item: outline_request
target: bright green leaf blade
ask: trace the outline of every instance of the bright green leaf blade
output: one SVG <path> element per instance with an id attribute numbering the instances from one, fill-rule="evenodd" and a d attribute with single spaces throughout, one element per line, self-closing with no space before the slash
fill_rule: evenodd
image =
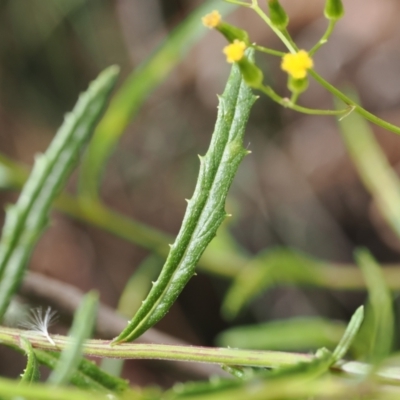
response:
<path id="1" fill-rule="evenodd" d="M 62 385 L 67 384 L 79 365 L 82 355 L 82 347 L 86 339 L 90 337 L 95 323 L 97 311 L 98 299 L 98 295 L 94 291 L 85 296 L 80 306 L 75 314 L 72 326 L 69 333 L 71 340 L 65 348 L 61 355 L 57 366 L 49 377 L 48 382 L 55 385 Z"/>
<path id="2" fill-rule="evenodd" d="M 132 320 L 124 330 L 113 342 L 121 342 L 135 339 L 156 323 L 165 315 L 195 271 L 195 267 L 206 247 L 216 234 L 218 228 L 226 217 L 225 206 L 225 200 L 229 189 L 240 163 L 247 152 L 243 147 L 243 137 L 245 128 L 251 108 L 256 98 L 242 79 L 239 69 L 234 65 L 225 90 L 220 99 L 217 121 L 209 149 L 205 156 L 200 158 L 200 169 L 195 191 L 187 207 L 180 231 L 171 249 L 162 271 L 145 301 Z"/>
<path id="3" fill-rule="evenodd" d="M 354 112 L 339 121 L 339 126 L 343 141 L 350 156 L 357 169 L 363 184 L 372 196 L 382 216 L 399 239 L 400 237 L 400 181 L 397 175 L 389 163 L 379 144 L 375 138 L 372 130 L 366 121 L 358 113 Z M 337 107 L 341 107 L 338 103 Z"/>
<path id="4" fill-rule="evenodd" d="M 67 115 L 64 122 L 45 153 L 37 157 L 33 170 L 21 193 L 20 197 L 15 205 L 8 207 L 0 245 L 0 319 L 4 314 L 10 300 L 22 280 L 27 261 L 38 239 L 46 227 L 52 203 L 66 182 L 76 163 L 80 151 L 92 133 L 97 122 L 106 106 L 110 94 L 115 84 L 118 74 L 118 68 L 113 66 L 102 72 L 85 93 L 81 95 L 72 113 Z"/>
<path id="5" fill-rule="evenodd" d="M 79 190 L 82 195 L 93 198 L 97 197 L 98 188 L 104 166 L 126 128 L 152 91 L 162 82 L 171 71 L 184 57 L 187 52 L 208 30 L 201 23 L 201 17 L 217 7 L 221 14 L 226 14 L 237 6 L 214 0 L 206 1 L 181 23 L 143 64 L 130 75 L 124 84 L 114 97 L 107 112 L 98 127 L 84 157 L 81 170 Z"/>
<path id="6" fill-rule="evenodd" d="M 361 331 L 369 347 L 367 356 L 369 360 L 374 363 L 380 361 L 389 355 L 392 349 L 395 325 L 394 313 L 391 294 L 384 280 L 380 267 L 370 253 L 366 250 L 358 250 L 355 254 L 356 261 L 363 273 L 365 278 L 369 296 L 366 312 L 367 316 L 366 320 L 366 330 Z M 370 314 L 370 321 L 367 315 Z"/>
<path id="7" fill-rule="evenodd" d="M 359 331 L 364 318 L 364 306 L 360 306 L 356 311 L 352 317 L 340 341 L 334 351 L 332 357 L 332 364 L 333 364 L 343 358 L 348 351 L 354 340 L 356 336 Z"/>
<path id="8" fill-rule="evenodd" d="M 39 365 L 34 351 L 32 346 L 30 342 L 25 338 L 21 337 L 21 347 L 25 352 L 27 356 L 27 364 L 24 372 L 21 377 L 21 382 L 26 383 L 30 383 L 38 381 L 40 377 Z"/>

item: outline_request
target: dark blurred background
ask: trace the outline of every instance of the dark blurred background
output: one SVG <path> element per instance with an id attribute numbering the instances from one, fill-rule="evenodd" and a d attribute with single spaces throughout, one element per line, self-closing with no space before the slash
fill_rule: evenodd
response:
<path id="1" fill-rule="evenodd" d="M 275 245 L 291 246 L 314 256 L 339 262 L 352 262 L 352 252 L 356 246 L 367 246 L 380 262 L 396 262 L 399 257 L 400 245 L 383 222 L 362 185 L 343 147 L 334 118 L 307 116 L 283 109 L 261 95 L 252 112 L 244 143 L 253 153 L 242 162 L 226 207 L 234 214 L 229 230 L 240 245 L 252 254 Z M 66 113 L 73 107 L 78 95 L 101 70 L 112 63 L 122 67 L 121 81 L 152 52 L 174 27 L 203 1 L 192 0 L 0 0 L 0 151 L 17 160 L 31 166 L 35 154 L 45 150 Z M 226 42 L 215 32 L 208 32 L 170 76 L 149 98 L 125 134 L 107 166 L 101 191 L 102 197 L 109 206 L 144 223 L 174 235 L 178 232 L 186 205 L 185 198 L 191 198 L 198 170 L 198 154 L 205 154 L 216 118 L 217 94 L 222 92 L 229 70 L 221 50 Z M 346 15 L 338 24 L 330 41 L 315 57 L 316 70 L 338 87 L 350 84 L 357 90 L 364 106 L 371 112 L 400 125 L 400 27 L 398 23 L 400 4 L 397 0 L 344 0 Z M 52 225 L 41 240 L 29 267 L 33 270 L 72 284 L 84 290 L 97 287 L 104 303 L 115 306 L 127 280 L 148 253 L 139 247 L 54 211 Z M 219 313 L 220 302 L 227 287 L 227 281 L 200 274 L 189 283 L 172 310 L 157 327 L 194 344 L 212 345 L 215 335 L 228 326 Z M 344 293 L 296 288 L 273 289 L 254 302 L 248 313 L 234 323 L 265 321 L 297 315 L 319 315 L 346 319 L 363 298 L 364 293 Z M 281 0 L 290 16 L 290 31 L 301 48 L 311 48 L 326 28 L 322 0 Z M 251 40 L 268 47 L 284 50 L 278 40 L 255 14 L 245 9 L 238 9 L 227 20 L 249 31 Z M 268 56 L 258 56 L 258 64 L 263 68 L 267 81 L 283 96 L 286 92 L 286 76 L 279 68 L 279 60 Z M 301 104 L 313 108 L 333 108 L 331 95 L 312 81 L 310 87 L 301 99 Z M 400 155 L 399 140 L 394 134 L 374 129 L 394 168 L 399 167 Z M 132 363 L 133 380 L 139 383 L 155 380 L 145 374 L 141 363 Z M 17 193 L 1 193 L 2 204 L 16 200 Z M 76 177 L 70 181 L 69 191 L 75 191 Z M 10 366 L 0 368 L 12 376 Z"/>

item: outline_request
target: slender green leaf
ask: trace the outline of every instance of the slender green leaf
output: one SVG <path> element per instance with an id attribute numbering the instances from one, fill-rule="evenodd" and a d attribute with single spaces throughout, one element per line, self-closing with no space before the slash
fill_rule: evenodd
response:
<path id="1" fill-rule="evenodd" d="M 30 342 L 26 338 L 21 337 L 21 347 L 25 352 L 27 356 L 27 364 L 24 372 L 21 377 L 21 382 L 25 383 L 29 383 L 38 381 L 40 377 L 39 364 L 32 346 Z"/>
<path id="2" fill-rule="evenodd" d="M 74 321 L 69 333 L 71 340 L 61 354 L 59 362 L 49 378 L 49 382 L 55 385 L 62 385 L 68 383 L 71 377 L 76 370 L 81 360 L 82 354 L 82 347 L 86 339 L 90 337 L 96 320 L 98 297 L 97 293 L 91 292 L 84 297 L 84 298 L 74 317 Z"/>
<path id="3" fill-rule="evenodd" d="M 354 340 L 360 328 L 364 318 L 364 306 L 360 306 L 356 311 L 352 317 L 340 341 L 336 347 L 333 353 L 332 358 L 332 364 L 333 364 L 343 358 L 348 351 Z"/>
<path id="4" fill-rule="evenodd" d="M 152 55 L 138 68 L 131 74 L 113 99 L 107 112 L 99 125 L 89 146 L 82 164 L 80 180 L 80 193 L 87 197 L 96 198 L 99 183 L 103 169 L 108 159 L 129 123 L 136 114 L 149 95 L 166 77 L 177 64 L 182 60 L 189 49 L 208 31 L 201 23 L 202 16 L 217 7 L 222 14 L 226 14 L 237 6 L 225 3 L 218 0 L 210 0 L 205 2 L 190 15 L 172 32 Z"/>
<path id="5" fill-rule="evenodd" d="M 363 249 L 355 252 L 355 258 L 363 273 L 365 278 L 369 296 L 366 312 L 367 316 L 366 329 L 361 332 L 364 339 L 369 347 L 367 356 L 370 361 L 374 363 L 380 361 L 389 355 L 392 349 L 395 325 L 394 315 L 392 301 L 392 296 L 384 280 L 380 267 L 372 256 L 368 251 Z"/>
<path id="6" fill-rule="evenodd" d="M 116 81 L 118 73 L 118 68 L 114 66 L 105 70 L 90 86 L 87 92 L 81 95 L 72 113 L 66 116 L 64 123 L 57 133 L 46 152 L 36 158 L 35 165 L 30 176 L 21 193 L 16 205 L 8 207 L 0 245 L 0 319 L 4 314 L 10 300 L 22 280 L 27 261 L 38 239 L 43 232 L 47 224 L 51 204 L 62 188 L 76 163 L 80 150 L 91 134 L 107 103 L 108 98 Z"/>
<path id="7" fill-rule="evenodd" d="M 195 267 L 207 245 L 215 236 L 218 228 L 226 217 L 226 213 L 224 209 L 226 196 L 241 161 L 247 153 L 242 144 L 243 136 L 250 110 L 256 98 L 242 79 L 238 67 L 234 65 L 227 86 L 220 100 L 217 122 L 208 152 L 204 157 L 200 157 L 200 171 L 193 197 L 189 201 L 181 228 L 176 240 L 171 249 L 162 271 L 145 301 L 135 316 L 121 334 L 113 342 L 122 342 L 132 340 L 139 336 L 163 317 L 172 305 L 188 281 L 195 272 Z"/>
<path id="8" fill-rule="evenodd" d="M 390 165 L 386 157 L 379 144 L 375 138 L 372 130 L 366 121 L 358 113 L 354 112 L 339 121 L 340 132 L 348 153 L 357 169 L 363 184 L 372 196 L 381 214 L 396 235 L 400 238 L 400 181 L 396 173 Z M 340 107 L 339 103 L 336 107 Z"/>

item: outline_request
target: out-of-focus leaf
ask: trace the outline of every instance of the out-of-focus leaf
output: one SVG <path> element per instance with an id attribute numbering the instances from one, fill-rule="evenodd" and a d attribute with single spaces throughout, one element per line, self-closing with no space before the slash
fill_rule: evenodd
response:
<path id="1" fill-rule="evenodd" d="M 366 281 L 369 297 L 366 312 L 367 316 L 366 321 L 360 333 L 358 340 L 366 345 L 367 351 L 364 355 L 370 362 L 375 363 L 380 361 L 389 355 L 392 349 L 395 324 L 391 294 L 384 280 L 380 267 L 370 253 L 366 250 L 358 250 L 355 254 L 356 261 L 362 270 Z"/>
<path id="2" fill-rule="evenodd" d="M 246 304 L 262 291 L 276 284 L 311 284 L 319 286 L 323 284 L 323 278 L 320 272 L 321 263 L 298 252 L 283 248 L 275 248 L 272 250 L 267 250 L 257 255 L 237 277 L 228 291 L 222 305 L 222 312 L 225 318 L 231 319 L 235 317 Z"/>
<path id="3" fill-rule="evenodd" d="M 183 384 L 176 385 L 164 395 L 166 399 L 209 399 L 247 399 L 252 398 L 260 400 L 266 398 L 277 399 L 283 398 L 285 392 L 284 388 L 294 382 L 298 385 L 307 383 L 309 385 L 313 385 L 313 380 L 326 372 L 331 364 L 332 353 L 325 349 L 320 349 L 317 353 L 314 359 L 308 362 L 300 362 L 294 365 L 280 368 L 272 371 L 261 371 L 252 378 L 244 381 L 242 380 L 231 381 L 223 380 L 217 380 L 208 382 Z M 268 387 L 279 389 L 282 386 L 281 397 L 277 395 L 277 390 L 274 397 L 264 397 Z M 261 388 L 261 394 L 255 395 Z"/>
<path id="4" fill-rule="evenodd" d="M 390 165 L 383 151 L 375 138 L 371 128 L 365 120 L 357 113 L 354 112 L 339 121 L 340 132 L 347 150 L 352 160 L 356 167 L 366 189 L 370 192 L 382 216 L 396 235 L 400 238 L 400 180 Z M 341 106 L 338 102 L 337 107 Z"/>
<path id="5" fill-rule="evenodd" d="M 80 97 L 72 113 L 67 115 L 63 124 L 55 136 L 45 153 L 37 157 L 34 167 L 26 183 L 16 204 L 7 208 L 6 217 L 0 244 L 0 320 L 4 314 L 12 297 L 19 285 L 23 277 L 27 261 L 38 239 L 45 229 L 47 224 L 52 203 L 66 182 L 76 164 L 80 151 L 92 133 L 97 122 L 105 108 L 110 94 L 115 84 L 119 71 L 119 67 L 113 66 L 105 70 L 99 76 Z"/>
<path id="6" fill-rule="evenodd" d="M 121 393 L 127 390 L 129 386 L 127 381 L 117 377 L 108 374 L 102 370 L 92 361 L 83 358 L 79 363 L 76 370 L 71 376 L 70 383 L 81 389 L 88 389 L 100 392 L 112 392 Z M 36 349 L 35 354 L 39 363 L 53 370 L 56 368 L 60 358 L 61 353 L 40 350 Z"/>
<path id="7" fill-rule="evenodd" d="M 98 295 L 93 292 L 86 295 L 75 314 L 73 323 L 69 333 L 70 341 L 65 348 L 62 353 L 59 361 L 49 378 L 49 382 L 56 385 L 62 385 L 68 383 L 71 377 L 76 370 L 80 362 L 82 353 L 82 347 L 86 339 L 89 338 L 92 332 L 96 318 L 97 313 Z"/>
<path id="8" fill-rule="evenodd" d="M 333 364 L 343 358 L 348 351 L 354 340 L 360 328 L 364 318 L 364 306 L 360 306 L 356 311 L 352 317 L 341 339 L 335 349 L 332 356 L 332 364 Z"/>
<path id="9" fill-rule="evenodd" d="M 156 279 L 162 268 L 164 260 L 157 256 L 151 255 L 144 260 L 138 267 L 128 281 L 121 295 L 117 309 L 118 313 L 128 318 L 132 318 L 141 305 L 152 286 L 152 281 Z"/>
<path id="10" fill-rule="evenodd" d="M 346 326 L 343 322 L 335 321 L 317 317 L 300 317 L 284 320 L 274 321 L 266 323 L 231 328 L 221 333 L 217 338 L 217 345 L 227 347 L 249 349 L 272 350 L 292 351 L 309 350 L 315 350 L 321 347 L 334 348 L 345 332 Z"/>
<path id="11" fill-rule="evenodd" d="M 210 0 L 205 2 L 183 21 L 165 40 L 143 64 L 132 73 L 114 97 L 107 112 L 96 130 L 92 141 L 88 148 L 81 167 L 80 184 L 80 193 L 87 197 L 97 197 L 99 183 L 103 169 L 108 159 L 129 123 L 138 111 L 151 92 L 162 82 L 171 71 L 183 58 L 187 52 L 208 30 L 201 23 L 201 17 L 217 7 L 221 14 L 226 14 L 237 6 L 214 0 Z"/>

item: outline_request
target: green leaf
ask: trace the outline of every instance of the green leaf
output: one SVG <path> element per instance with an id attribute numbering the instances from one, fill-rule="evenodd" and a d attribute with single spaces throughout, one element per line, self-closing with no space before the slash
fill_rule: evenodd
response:
<path id="1" fill-rule="evenodd" d="M 218 116 L 214 132 L 208 152 L 204 157 L 200 157 L 200 170 L 195 190 L 192 199 L 188 201 L 188 205 L 180 231 L 171 249 L 162 271 L 145 301 L 135 316 L 114 342 L 130 341 L 138 337 L 161 319 L 165 315 L 195 271 L 195 267 L 203 252 L 209 243 L 215 237 L 218 228 L 226 217 L 226 213 L 224 209 L 226 196 L 241 161 L 247 153 L 242 144 L 243 136 L 250 110 L 256 98 L 244 82 L 237 66 L 233 66 L 225 91 L 220 99 Z"/>
<path id="2" fill-rule="evenodd" d="M 251 397 L 252 393 L 261 389 L 267 391 L 269 387 L 279 386 L 283 388 L 295 381 L 297 385 L 306 383 L 311 386 L 313 380 L 319 377 L 329 370 L 331 363 L 332 353 L 325 349 L 320 349 L 311 361 L 303 362 L 299 362 L 293 365 L 279 368 L 270 371 L 262 370 L 254 374 L 250 379 L 242 380 L 234 380 L 216 379 L 209 382 L 178 384 L 164 394 L 166 399 L 212 399 L 218 400 L 223 399 L 244 399 L 253 398 L 259 400 L 266 398 L 265 394 Z M 279 391 L 276 391 L 276 396 L 267 398 L 276 399 L 281 399 L 282 397 L 278 395 Z M 285 392 L 282 389 L 281 393 Z"/>
<path id="3" fill-rule="evenodd" d="M 322 263 L 312 258 L 290 249 L 280 248 L 274 248 L 262 252 L 255 257 L 242 271 L 236 278 L 229 289 L 222 304 L 222 313 L 228 320 L 236 317 L 243 307 L 262 291 L 277 284 L 309 284 L 318 285 L 323 284 L 323 277 L 320 270 Z"/>
<path id="4" fill-rule="evenodd" d="M 27 364 L 24 372 L 21 377 L 21 382 L 25 383 L 29 383 L 38 381 L 40 377 L 39 365 L 34 351 L 30 342 L 26 338 L 21 337 L 21 347 L 25 352 L 27 356 Z"/>
<path id="5" fill-rule="evenodd" d="M 314 379 L 319 376 L 328 371 L 330 366 L 332 365 L 332 352 L 324 348 L 322 348 L 317 351 L 313 360 L 306 362 L 300 362 L 292 366 L 277 368 L 266 374 L 266 378 L 268 381 L 278 379 L 286 378 L 290 376 L 295 377 L 301 377 L 302 379 L 309 380 Z"/>
<path id="6" fill-rule="evenodd" d="M 48 379 L 49 382 L 55 385 L 62 385 L 68 383 L 78 366 L 82 356 L 82 347 L 86 339 L 90 337 L 96 320 L 97 307 L 98 301 L 98 294 L 91 292 L 85 296 L 81 304 L 75 314 L 73 323 L 69 333 L 70 341 L 62 352 L 60 359 L 56 367 Z"/>
<path id="7" fill-rule="evenodd" d="M 400 181 L 395 171 L 393 170 L 379 144 L 375 138 L 372 130 L 366 121 L 358 113 L 354 112 L 339 121 L 340 132 L 348 153 L 354 164 L 366 189 L 370 192 L 382 216 L 399 239 L 400 237 Z M 341 107 L 338 103 L 336 107 Z"/>
<path id="8" fill-rule="evenodd" d="M 70 383 L 82 389 L 86 389 L 95 390 L 101 392 L 105 392 L 109 393 L 110 391 L 118 393 L 124 392 L 129 387 L 128 382 L 120 378 L 110 375 L 103 371 L 93 362 L 82 358 L 80 361 L 76 369 L 70 377 Z M 35 352 L 37 359 L 40 364 L 44 365 L 53 370 L 56 368 L 60 358 L 60 353 L 39 350 L 35 350 Z"/>
<path id="9" fill-rule="evenodd" d="M 343 358 L 348 351 L 360 329 L 362 323 L 364 319 L 364 307 L 360 306 L 356 311 L 352 317 L 340 341 L 334 351 L 332 357 L 332 365 L 338 361 Z"/>
<path id="10" fill-rule="evenodd" d="M 33 170 L 21 193 L 16 205 L 8 207 L 0 245 L 0 318 L 4 315 L 10 299 L 18 287 L 23 277 L 27 261 L 38 239 L 45 229 L 48 221 L 51 204 L 62 188 L 74 167 L 81 149 L 90 136 L 106 105 L 107 101 L 118 75 L 118 68 L 114 66 L 105 70 L 90 86 L 87 92 L 81 95 L 72 113 L 67 115 L 64 122 L 45 153 L 37 157 Z"/>
<path id="11" fill-rule="evenodd" d="M 229 4 L 214 0 L 205 2 L 190 15 L 173 31 L 150 57 L 129 76 L 124 84 L 114 97 L 107 112 L 96 130 L 82 163 L 80 179 L 80 193 L 87 197 L 96 198 L 100 179 L 104 166 L 126 128 L 147 98 L 158 85 L 163 82 L 172 69 L 180 62 L 196 42 L 204 36 L 208 31 L 201 23 L 201 17 L 217 7 L 222 14 L 226 14 L 235 8 L 235 5 Z"/>
<path id="12" fill-rule="evenodd" d="M 218 335 L 216 341 L 218 346 L 227 347 L 249 349 L 291 351 L 296 351 L 316 349 L 321 347 L 334 348 L 345 332 L 346 326 L 343 322 L 330 320 L 318 317 L 297 317 L 284 320 L 278 320 L 260 324 L 234 327 L 226 330 Z"/>
<path id="13" fill-rule="evenodd" d="M 361 332 L 361 338 L 367 343 L 368 351 L 366 355 L 370 362 L 375 363 L 380 361 L 389 355 L 392 349 L 395 329 L 395 322 L 392 301 L 392 296 L 384 280 L 380 267 L 372 256 L 368 251 L 363 249 L 355 251 L 355 258 L 363 273 L 365 278 L 369 296 L 366 312 L 367 315 L 365 327 Z"/>

